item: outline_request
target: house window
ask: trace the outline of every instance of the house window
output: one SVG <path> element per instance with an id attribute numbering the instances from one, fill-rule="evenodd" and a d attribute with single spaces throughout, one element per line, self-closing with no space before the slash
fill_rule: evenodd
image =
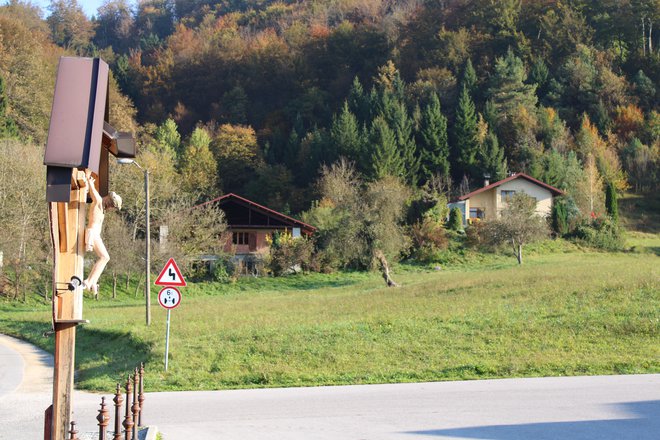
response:
<path id="1" fill-rule="evenodd" d="M 233 245 L 245 245 L 249 244 L 249 233 L 247 232 L 233 232 L 232 241 Z"/>
<path id="2" fill-rule="evenodd" d="M 478 219 L 480 220 L 484 218 L 484 210 L 480 208 L 470 208 L 470 219 Z"/>
<path id="3" fill-rule="evenodd" d="M 501 194 L 502 201 L 507 202 L 508 202 L 512 199 L 516 192 L 517 191 L 509 190 L 503 190 L 502 189 Z"/>

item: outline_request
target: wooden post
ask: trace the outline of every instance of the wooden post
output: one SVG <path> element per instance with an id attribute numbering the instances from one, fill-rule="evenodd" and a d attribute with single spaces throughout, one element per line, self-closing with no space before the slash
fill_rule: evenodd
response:
<path id="1" fill-rule="evenodd" d="M 73 169 L 71 179 L 70 202 L 50 202 L 49 211 L 51 234 L 54 252 L 53 291 L 53 324 L 55 335 L 55 342 L 53 388 L 53 402 L 51 440 L 65 440 L 70 422 L 73 392 L 76 327 L 80 322 L 86 322 L 82 318 L 82 287 L 84 255 L 84 234 L 87 191 L 84 180 L 84 172 Z"/>
<path id="2" fill-rule="evenodd" d="M 99 440 L 107 440 L 107 427 L 109 423 L 110 418 L 108 414 L 108 410 L 106 409 L 105 398 L 106 397 L 102 397 L 101 406 L 97 418 L 99 429 Z"/>
<path id="3" fill-rule="evenodd" d="M 44 163 L 46 167 L 46 200 L 49 205 L 50 230 L 53 248 L 53 273 L 52 320 L 55 337 L 52 418 L 50 433 L 45 428 L 45 434 L 49 440 L 66 440 L 71 416 L 75 349 L 76 325 L 82 322 L 83 273 L 85 217 L 87 192 L 85 170 L 94 171 L 100 195 L 108 194 L 108 159 L 110 153 L 117 157 L 135 157 L 135 141 L 130 133 L 117 132 L 108 122 L 109 116 L 108 85 L 109 65 L 99 58 L 61 57 L 56 80 L 47 142 L 44 154 Z"/>
<path id="4" fill-rule="evenodd" d="M 132 412 L 133 424 L 133 434 L 132 432 L 133 439 L 138 440 L 138 425 L 140 409 L 138 399 L 139 377 L 138 378 L 139 371 L 137 366 L 134 371 L 133 382 L 133 403 L 131 408 Z"/>
<path id="5" fill-rule="evenodd" d="M 123 401 L 121 393 L 121 387 L 119 383 L 117 383 L 115 396 L 113 400 L 115 407 L 115 414 L 114 433 L 113 440 L 121 440 L 121 408 Z"/>
<path id="6" fill-rule="evenodd" d="M 132 428 L 134 423 L 132 419 L 131 407 L 131 403 L 132 385 L 130 375 L 129 375 L 126 383 L 125 390 L 126 394 L 125 415 L 123 424 L 125 431 L 125 440 L 132 440 Z"/>
<path id="7" fill-rule="evenodd" d="M 143 426 L 143 421 L 144 403 L 145 399 L 144 392 L 144 363 L 141 363 L 139 373 L 139 401 L 140 411 L 139 415 L 138 426 Z"/>

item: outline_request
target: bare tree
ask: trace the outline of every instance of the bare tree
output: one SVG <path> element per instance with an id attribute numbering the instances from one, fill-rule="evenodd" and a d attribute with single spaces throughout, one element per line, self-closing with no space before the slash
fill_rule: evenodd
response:
<path id="1" fill-rule="evenodd" d="M 13 287 L 11 297 L 21 297 L 25 301 L 27 297 L 27 286 L 23 285 L 29 281 L 29 286 L 36 286 L 46 276 L 45 263 L 48 257 L 49 246 L 47 228 L 47 211 L 42 203 L 38 203 L 44 196 L 45 170 L 41 161 L 42 154 L 39 148 L 14 141 L 5 140 L 0 142 L 0 157 L 4 157 L 0 164 L 0 231 L 0 249 L 3 253 L 4 267 L 0 268 L 10 280 Z"/>
<path id="2" fill-rule="evenodd" d="M 168 227 L 167 256 L 160 249 L 154 256 L 156 260 L 160 259 L 164 265 L 166 257 L 173 257 L 186 269 L 190 269 L 193 263 L 204 255 L 222 255 L 226 237 L 226 223 L 224 212 L 212 203 L 200 206 L 192 206 L 187 199 L 181 199 L 173 202 L 163 220 Z M 155 262 L 156 267 L 161 263 Z"/>

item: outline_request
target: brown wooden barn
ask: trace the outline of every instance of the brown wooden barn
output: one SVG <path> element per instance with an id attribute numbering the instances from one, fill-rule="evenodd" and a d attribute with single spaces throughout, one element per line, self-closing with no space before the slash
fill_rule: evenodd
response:
<path id="1" fill-rule="evenodd" d="M 225 212 L 229 235 L 224 251 L 235 255 L 236 259 L 243 261 L 249 265 L 252 261 L 257 261 L 265 254 L 269 252 L 270 246 L 267 239 L 274 233 L 288 231 L 293 237 L 310 236 L 316 231 L 315 227 L 237 195 L 230 193 L 209 201 L 204 204 L 215 204 Z"/>

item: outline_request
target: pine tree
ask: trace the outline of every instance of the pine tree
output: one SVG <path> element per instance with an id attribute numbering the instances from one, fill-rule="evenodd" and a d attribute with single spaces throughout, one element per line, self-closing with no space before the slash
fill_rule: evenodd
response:
<path id="1" fill-rule="evenodd" d="M 495 67 L 495 71 L 489 91 L 489 96 L 499 117 L 500 121 L 509 119 L 514 116 L 519 112 L 521 107 L 527 110 L 529 114 L 533 114 L 537 103 L 536 90 L 536 84 L 531 85 L 525 83 L 527 76 L 524 64 L 522 60 L 514 55 L 510 48 L 505 57 L 496 59 Z"/>
<path id="2" fill-rule="evenodd" d="M 362 85 L 357 76 L 356 76 L 353 81 L 348 98 L 348 105 L 350 110 L 360 122 L 368 121 L 370 117 L 370 107 L 369 96 L 365 93 Z"/>
<path id="3" fill-rule="evenodd" d="M 420 166 L 420 156 L 417 152 L 417 146 L 413 137 L 413 122 L 409 116 L 404 102 L 393 96 L 383 99 L 383 116 L 391 130 L 394 132 L 396 141 L 397 148 L 405 166 L 405 176 L 407 181 L 412 185 L 416 185 Z M 385 96 L 389 92 L 384 92 Z"/>
<path id="4" fill-rule="evenodd" d="M 431 93 L 429 104 L 426 106 L 422 115 L 419 144 L 421 152 L 421 174 L 423 179 L 428 180 L 433 174 L 437 174 L 447 176 L 450 170 L 449 157 L 449 149 L 447 131 L 447 119 L 442 113 L 439 99 L 436 93 Z"/>
<path id="5" fill-rule="evenodd" d="M 481 175 L 489 174 L 494 182 L 504 179 L 506 177 L 507 167 L 503 149 L 499 147 L 499 143 L 497 137 L 493 132 L 489 130 L 484 140 L 481 144 L 478 156 L 478 164 L 477 166 Z"/>
<path id="6" fill-rule="evenodd" d="M 386 176 L 393 176 L 397 177 L 405 175 L 405 164 L 397 148 L 396 135 L 389 127 L 385 119 L 381 117 L 377 117 L 373 122 L 371 127 L 370 140 L 372 150 L 371 159 L 371 174 L 373 178 L 380 179 Z"/>
<path id="7" fill-rule="evenodd" d="M 455 161 L 454 174 L 459 179 L 464 175 L 473 173 L 479 146 L 477 136 L 477 117 L 474 104 L 470 96 L 467 88 L 463 86 L 459 99 L 454 128 L 454 155 Z"/>
<path id="8" fill-rule="evenodd" d="M 349 104 L 345 100 L 341 113 L 333 118 L 332 126 L 330 131 L 331 139 L 339 155 L 347 158 L 352 161 L 359 161 L 362 156 L 363 141 L 357 119 L 354 114 L 350 111 Z"/>
<path id="9" fill-rule="evenodd" d="M 469 58 L 466 62 L 461 83 L 461 87 L 466 87 L 468 91 L 472 96 L 476 92 L 477 78 L 476 72 L 470 59 Z"/>

